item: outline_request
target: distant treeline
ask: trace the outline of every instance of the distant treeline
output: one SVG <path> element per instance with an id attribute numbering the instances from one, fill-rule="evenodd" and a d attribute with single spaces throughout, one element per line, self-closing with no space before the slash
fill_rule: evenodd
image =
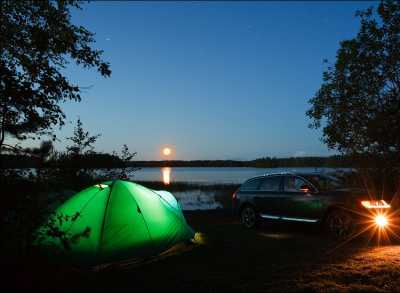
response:
<path id="1" fill-rule="evenodd" d="M 132 166 L 141 167 L 166 167 L 164 166 L 173 167 L 248 167 L 265 168 L 288 167 L 352 167 L 351 161 L 349 158 L 341 156 L 330 156 L 328 157 L 298 157 L 282 158 L 266 157 L 248 161 L 230 160 L 195 160 L 185 161 L 181 160 L 159 161 L 137 161 L 131 162 Z"/>
<path id="2" fill-rule="evenodd" d="M 192 160 L 188 161 L 178 160 L 150 161 L 132 161 L 127 164 L 132 167 L 223 167 L 250 167 L 265 168 L 288 167 L 352 167 L 352 163 L 349 157 L 338 156 L 320 157 L 298 157 L 282 158 L 268 157 L 245 161 L 233 160 Z M 62 156 L 55 160 L 46 161 L 45 167 L 40 159 L 26 155 L 2 155 L 1 162 L 2 168 L 22 168 L 51 167 L 60 168 L 67 167 L 96 168 L 115 168 L 122 167 L 123 163 L 118 156 L 104 153 L 93 153 L 79 156 L 72 160 L 67 157 Z"/>
<path id="3" fill-rule="evenodd" d="M 92 154 L 77 155 L 72 158 L 66 155 L 62 155 L 57 157 L 57 159 L 52 159 L 47 161 L 43 163 L 41 159 L 37 157 L 26 155 L 19 155 L 7 154 L 1 155 L 1 168 L 35 168 L 39 167 L 58 168 L 70 168 L 117 168 L 123 166 L 123 162 L 118 156 L 110 154 L 104 153 L 90 153 Z"/>

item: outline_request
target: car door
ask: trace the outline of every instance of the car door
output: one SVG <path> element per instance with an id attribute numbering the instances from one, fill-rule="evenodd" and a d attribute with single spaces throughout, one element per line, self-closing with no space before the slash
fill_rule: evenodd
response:
<path id="1" fill-rule="evenodd" d="M 247 181 L 240 187 L 239 191 L 240 195 L 239 197 L 241 202 L 240 205 L 249 203 L 254 205 L 257 211 L 259 211 L 259 209 L 256 205 L 255 198 L 258 195 L 259 187 L 263 179 L 263 177 L 259 177 L 255 178 L 252 178 Z"/>
<path id="2" fill-rule="evenodd" d="M 262 181 L 257 191 L 254 195 L 254 201 L 257 207 L 260 212 L 261 216 L 267 217 L 269 216 L 273 218 L 280 215 L 281 211 L 281 206 L 280 202 L 282 194 L 282 176 L 266 176 Z"/>
<path id="3" fill-rule="evenodd" d="M 302 221 L 307 222 L 315 222 L 321 218 L 322 212 L 322 205 L 319 194 L 315 188 L 312 184 L 301 177 L 293 175 L 288 175 L 283 177 L 283 195 L 282 208 L 283 212 L 281 215 L 289 219 L 286 220 Z M 305 186 L 309 186 L 311 190 L 307 191 L 301 188 Z"/>

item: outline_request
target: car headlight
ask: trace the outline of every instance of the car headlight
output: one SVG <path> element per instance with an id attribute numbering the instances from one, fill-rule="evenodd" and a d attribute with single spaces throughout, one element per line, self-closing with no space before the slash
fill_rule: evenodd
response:
<path id="1" fill-rule="evenodd" d="M 384 200 L 369 200 L 367 201 L 361 201 L 361 203 L 365 208 L 370 209 L 386 209 L 390 208 L 390 205 Z"/>
<path id="2" fill-rule="evenodd" d="M 375 223 L 379 228 L 383 228 L 388 225 L 388 220 L 387 216 L 383 215 L 376 215 L 375 218 Z"/>

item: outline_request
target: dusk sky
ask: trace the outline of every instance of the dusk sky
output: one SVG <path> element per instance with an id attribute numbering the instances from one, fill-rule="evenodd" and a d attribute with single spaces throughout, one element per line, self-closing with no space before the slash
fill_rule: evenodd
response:
<path id="1" fill-rule="evenodd" d="M 334 63 L 340 40 L 354 37 L 358 30 L 359 20 L 353 16 L 357 9 L 365 9 L 376 2 L 256 2 L 246 3 L 216 2 L 152 2 L 102 2 L 93 2 L 83 5 L 83 11 L 73 11 L 73 22 L 84 26 L 96 34 L 96 47 L 104 50 L 104 59 L 111 63 L 112 75 L 106 79 L 93 70 L 68 68 L 67 75 L 81 86 L 93 86 L 82 93 L 82 103 L 66 103 L 63 107 L 67 116 L 67 125 L 57 134 L 62 139 L 71 135 L 73 124 L 80 115 L 86 129 L 93 133 L 103 134 L 96 144 L 97 151 L 119 150 L 125 142 L 130 149 L 138 152 L 136 160 L 161 160 L 161 147 L 168 146 L 172 147 L 174 159 L 236 159 L 243 160 L 266 156 L 327 155 L 332 154 L 320 140 L 321 132 L 308 128 L 309 121 L 305 114 L 309 106 L 308 101 L 318 89 L 322 81 L 322 73 L 326 66 L 323 62 L 325 58 Z M 57 148 L 61 149 L 65 146 L 65 142 L 57 144 Z"/>

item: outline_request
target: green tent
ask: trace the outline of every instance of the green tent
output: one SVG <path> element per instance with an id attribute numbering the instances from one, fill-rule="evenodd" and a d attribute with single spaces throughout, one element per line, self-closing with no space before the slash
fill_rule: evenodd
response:
<path id="1" fill-rule="evenodd" d="M 194 232 L 187 224 L 177 201 L 170 193 L 151 190 L 140 185 L 128 181 L 116 180 L 92 186 L 76 194 L 59 207 L 46 225 L 39 229 L 40 234 L 45 236 L 38 238 L 41 245 L 55 248 L 58 252 L 63 251 L 59 255 L 80 263 L 94 265 L 128 259 L 141 259 L 161 253 L 179 242 L 193 238 Z"/>

